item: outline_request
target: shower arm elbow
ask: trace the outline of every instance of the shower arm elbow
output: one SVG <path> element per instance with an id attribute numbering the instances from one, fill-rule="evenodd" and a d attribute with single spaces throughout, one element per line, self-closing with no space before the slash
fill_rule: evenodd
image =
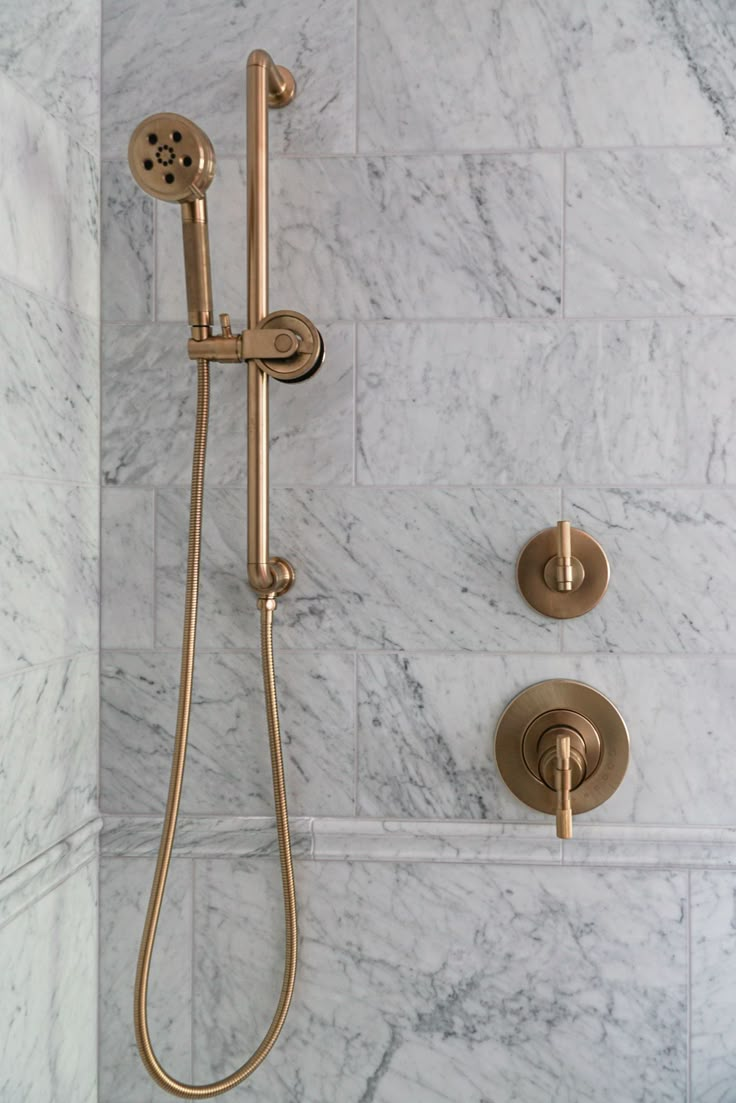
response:
<path id="1" fill-rule="evenodd" d="M 247 69 L 261 68 L 266 70 L 266 79 L 268 106 L 274 108 L 284 107 L 292 101 L 296 93 L 296 86 L 294 78 L 289 70 L 276 64 L 268 52 L 262 49 L 255 49 L 250 53 L 247 63 Z"/>

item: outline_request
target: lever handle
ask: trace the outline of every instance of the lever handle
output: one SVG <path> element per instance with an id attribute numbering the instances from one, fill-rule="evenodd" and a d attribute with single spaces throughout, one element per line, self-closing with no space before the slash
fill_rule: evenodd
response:
<path id="1" fill-rule="evenodd" d="M 563 520 L 557 523 L 557 553 L 555 567 L 555 577 L 556 587 L 559 592 L 570 592 L 573 587 L 573 568 L 571 542 L 571 527 L 569 521 Z"/>
<path id="2" fill-rule="evenodd" d="M 572 811 L 570 797 L 571 775 L 571 743 L 570 736 L 559 733 L 556 738 L 555 785 L 557 796 L 556 821 L 556 836 L 563 839 L 572 839 Z"/>

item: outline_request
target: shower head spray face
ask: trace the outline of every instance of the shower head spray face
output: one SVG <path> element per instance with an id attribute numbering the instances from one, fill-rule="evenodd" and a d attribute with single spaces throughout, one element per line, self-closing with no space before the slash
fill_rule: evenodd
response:
<path id="1" fill-rule="evenodd" d="M 201 199 L 213 179 L 215 170 L 215 156 L 212 144 L 202 130 L 185 117 L 172 113 L 159 113 L 143 120 L 134 131 L 129 143 L 128 158 L 132 175 L 141 188 L 156 199 L 179 203 Z"/>

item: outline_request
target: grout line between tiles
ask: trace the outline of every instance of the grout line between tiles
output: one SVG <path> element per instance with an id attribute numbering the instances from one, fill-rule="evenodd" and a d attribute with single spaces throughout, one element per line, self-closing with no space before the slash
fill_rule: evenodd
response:
<path id="1" fill-rule="evenodd" d="M 153 206 L 152 241 L 152 281 L 150 310 L 152 323 L 155 324 L 160 323 L 158 301 L 158 259 L 159 237 L 159 220 L 158 203 L 154 202 Z"/>
<path id="2" fill-rule="evenodd" d="M 479 491 L 499 491 L 511 493 L 518 491 L 558 491 L 564 487 L 559 483 L 528 483 L 521 481 L 507 482 L 469 482 L 361 483 L 272 483 L 272 489 L 279 493 L 290 491 L 310 491 L 316 494 L 327 495 L 356 490 L 368 493 L 374 491 L 421 492 L 444 491 L 466 492 Z M 609 483 L 601 480 L 592 483 L 568 481 L 564 484 L 568 492 L 587 491 L 607 491 L 625 494 L 642 492 L 685 491 L 724 493 L 736 491 L 736 482 L 690 482 L 627 482 Z M 105 483 L 103 489 L 110 491 L 153 491 L 183 495 L 189 492 L 189 485 L 181 483 Z M 207 485 L 212 493 L 241 493 L 246 490 L 246 483 L 218 484 L 214 482 Z M 70 486 L 97 487 L 96 483 L 69 483 L 59 480 L 59 485 Z M 12 474 L 4 476 L 0 474 L 0 478 L 21 480 L 25 477 Z M 54 484 L 54 480 L 33 478 L 33 481 Z"/>
<path id="3" fill-rule="evenodd" d="M 100 483 L 93 480 L 81 481 L 75 479 L 66 479 L 42 476 L 43 475 L 30 475 L 20 474 L 13 472 L 0 472 L 0 480 L 39 485 L 56 486 L 70 488 L 91 489 L 100 490 Z"/>
<path id="4" fill-rule="evenodd" d="M 39 290 L 0 269 L 0 283 L 6 283 L 25 293 L 30 295 L 42 302 L 48 303 L 61 310 L 80 319 L 85 322 L 99 327 L 101 323 L 99 311 L 94 314 L 89 314 L 65 302 Z"/>
<path id="5" fill-rule="evenodd" d="M 99 235 L 97 241 L 98 261 L 97 378 L 97 564 L 97 788 L 94 798 L 98 816 L 102 821 L 103 737 L 103 680 L 101 676 L 103 651 L 103 384 L 103 252 L 105 244 L 103 230 L 103 167 L 102 163 L 103 119 L 103 33 L 102 4 L 100 4 L 97 32 L 97 70 L 99 82 L 97 97 L 97 133 L 98 139 L 97 158 L 99 177 Z M 95 981 L 95 1072 L 97 1091 L 102 1080 L 102 1037 L 99 1030 L 103 1020 L 103 968 L 102 953 L 103 941 L 100 937 L 100 917 L 103 907 L 103 870 L 102 851 L 98 835 L 95 859 L 97 864 L 97 896 L 95 940 L 95 964 L 98 972 Z"/>
<path id="6" fill-rule="evenodd" d="M 354 93 L 355 97 L 354 110 L 354 154 L 359 155 L 359 144 L 360 124 L 359 120 L 360 110 L 360 0 L 354 0 Z"/>
<path id="7" fill-rule="evenodd" d="M 354 773 L 353 812 L 354 816 L 358 817 L 359 801 L 359 722 L 358 699 L 358 655 L 357 651 L 353 653 L 353 691 L 354 695 L 353 706 L 354 741 Z"/>
<path id="8" fill-rule="evenodd" d="M 560 236 L 560 316 L 564 321 L 566 313 L 566 298 L 565 291 L 566 269 L 566 202 L 567 180 L 567 164 L 566 155 L 563 151 L 561 155 L 561 206 L 560 223 L 561 227 Z"/>
<path id="9" fill-rule="evenodd" d="M 157 585 L 157 560 L 158 538 L 158 490 L 154 488 L 153 492 L 152 541 L 152 557 L 151 570 L 152 576 L 151 605 L 152 613 L 151 636 L 154 651 L 158 649 Z"/>
<path id="10" fill-rule="evenodd" d="M 358 484 L 357 472 L 358 464 L 358 392 L 359 350 L 358 327 L 357 323 L 353 323 L 353 380 L 352 399 L 353 403 L 352 416 L 352 432 L 353 438 L 352 461 L 352 484 L 355 488 Z"/>
<path id="11" fill-rule="evenodd" d="M 196 858 L 191 857 L 191 928 L 190 937 L 191 941 L 190 950 L 191 954 L 190 965 L 190 1071 L 191 1080 L 194 1081 L 196 1069 L 195 1054 L 196 1033 L 195 1028 L 195 1000 L 196 996 L 195 971 L 196 939 L 195 935 L 196 913 Z"/>
<path id="12" fill-rule="evenodd" d="M 100 649 L 96 647 L 91 649 L 54 657 L 40 662 L 28 664 L 12 670 L 0 671 L 0 681 L 7 680 L 16 677 L 21 677 L 30 672 L 68 663 L 85 658 L 94 658 L 100 654 Z"/>
<path id="13" fill-rule="evenodd" d="M 348 646 L 342 647 L 287 647 L 281 644 L 276 647 L 277 653 L 293 655 L 304 654 L 368 655 L 399 656 L 410 658 L 417 656 L 437 656 L 450 659 L 462 657 L 466 661 L 476 658 L 497 658 L 505 656 L 524 657 L 532 659 L 547 660 L 560 657 L 616 660 L 622 658 L 647 658 L 694 662 L 710 662 L 736 659 L 736 652 L 716 651 L 658 651 L 647 650 L 637 651 L 592 649 L 588 650 L 570 650 L 563 653 L 553 650 L 511 650 L 507 649 L 491 650 L 473 650 L 458 648 L 373 648 Z M 180 648 L 173 646 L 139 647 L 121 646 L 106 646 L 101 649 L 102 655 L 127 654 L 180 654 Z M 198 654 L 217 655 L 259 655 L 256 647 L 197 647 Z M 0 674 L 0 678 L 11 677 L 37 667 L 25 667 L 21 669 Z M 41 667 L 66 660 L 54 659 L 37 665 Z M 71 658 L 81 655 L 95 655 L 95 651 L 75 653 Z"/>
<path id="14" fill-rule="evenodd" d="M 714 313 L 708 312 L 691 313 L 683 312 L 628 314 L 566 314 L 564 318 L 557 312 L 534 315 L 435 315 L 429 316 L 410 314 L 395 317 L 335 316 L 323 316 L 319 319 L 322 325 L 350 325 L 354 323 L 367 326 L 447 325 L 530 326 L 544 326 L 552 328 L 575 323 L 595 324 L 613 322 L 632 324 L 654 322 L 680 321 L 694 324 L 717 321 L 736 321 L 736 300 L 732 311 Z M 177 325 L 186 329 L 186 319 L 181 317 L 158 317 L 152 320 L 161 325 Z M 153 324 L 132 320 L 105 320 L 105 325 L 139 327 L 143 324 Z"/>
<path id="15" fill-rule="evenodd" d="M 691 1101 L 693 1088 L 692 1081 L 692 871 L 688 869 L 686 887 L 687 925 L 686 933 L 687 963 L 686 973 L 687 977 L 686 997 L 687 1001 L 686 1034 L 686 1073 L 687 1077 L 686 1090 L 686 1097 L 687 1103 Z"/>

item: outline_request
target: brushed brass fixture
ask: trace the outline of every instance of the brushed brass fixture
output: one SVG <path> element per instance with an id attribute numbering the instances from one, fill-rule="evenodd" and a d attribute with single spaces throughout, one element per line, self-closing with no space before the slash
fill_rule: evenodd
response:
<path id="1" fill-rule="evenodd" d="M 600 544 L 586 532 L 572 527 L 568 521 L 562 519 L 556 527 L 543 530 L 530 539 L 522 550 L 517 561 L 516 574 L 518 588 L 529 605 L 546 616 L 563 619 L 581 616 L 596 606 L 606 592 L 610 576 L 609 562 Z"/>
<path id="2" fill-rule="evenodd" d="M 555 679 L 537 683 L 518 694 L 506 708 L 497 725 L 495 740 L 495 757 L 503 780 L 517 798 L 530 807 L 555 816 L 558 838 L 572 838 L 572 816 L 589 811 L 609 799 L 623 781 L 629 758 L 629 735 L 623 719 L 611 701 L 592 687 L 576 681 Z"/>
<path id="3" fill-rule="evenodd" d="M 150 116 L 136 128 L 129 145 L 129 162 L 134 178 L 152 197 L 181 204 L 189 324 L 192 330 L 187 353 L 197 364 L 197 404 L 192 474 L 181 672 L 174 751 L 161 839 L 137 965 L 134 1004 L 136 1042 L 146 1070 L 160 1087 L 183 1099 L 210 1098 L 232 1089 L 249 1077 L 269 1054 L 281 1031 L 291 1003 L 296 974 L 298 938 L 296 902 L 274 667 L 272 620 L 278 599 L 294 582 L 294 570 L 285 559 L 269 554 L 268 378 L 297 383 L 315 373 L 325 357 L 322 339 L 314 324 L 297 311 L 268 312 L 268 107 L 280 108 L 292 101 L 297 87 L 290 71 L 273 63 L 266 51 L 254 50 L 247 63 L 248 329 L 233 335 L 229 314 L 220 314 L 220 334 L 213 333 L 213 309 L 205 191 L 214 177 L 215 159 L 213 147 L 201 130 L 183 116 L 167 113 Z M 200 1085 L 183 1083 L 166 1072 L 154 1052 L 148 1027 L 147 1002 L 151 962 L 177 825 L 189 729 L 194 669 L 211 362 L 247 364 L 248 422 L 248 581 L 257 596 L 261 619 L 261 653 L 285 919 L 285 949 L 283 982 L 273 1018 L 256 1050 L 235 1072 L 218 1080 Z"/>
<path id="4" fill-rule="evenodd" d="M 213 320 L 211 270 L 205 192 L 215 177 L 215 155 L 211 142 L 201 129 L 185 117 L 172 113 L 160 113 L 145 118 L 134 131 L 129 144 L 128 159 L 132 175 L 141 188 L 156 199 L 179 203 L 181 208 L 188 315 L 193 337 L 204 337 L 209 334 Z"/>

